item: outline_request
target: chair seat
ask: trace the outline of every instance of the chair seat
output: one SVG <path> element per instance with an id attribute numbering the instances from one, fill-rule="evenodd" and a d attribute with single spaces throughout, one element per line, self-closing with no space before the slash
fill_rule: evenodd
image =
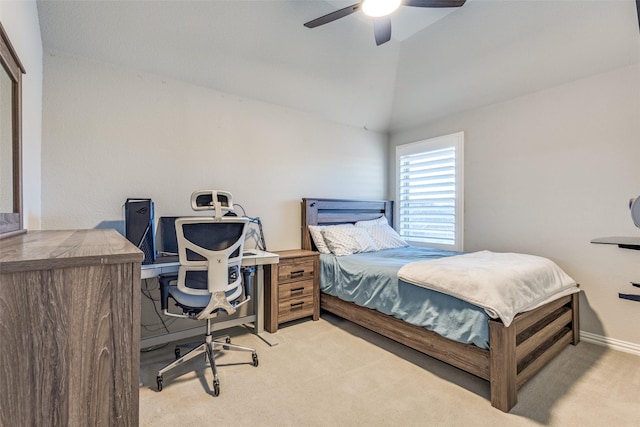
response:
<path id="1" fill-rule="evenodd" d="M 174 300 L 180 305 L 196 309 L 201 309 L 207 306 L 211 297 L 211 294 L 203 295 L 198 295 L 188 294 L 179 290 L 176 285 L 169 288 L 169 293 Z"/>
<path id="2" fill-rule="evenodd" d="M 172 297 L 176 303 L 189 311 L 197 311 L 207 307 L 211 298 L 211 294 L 202 295 L 198 295 L 182 291 L 179 287 L 171 284 L 176 282 L 177 276 L 173 274 L 169 275 L 162 275 L 159 280 L 162 288 L 166 289 L 167 295 Z M 232 305 L 236 305 L 238 298 L 242 297 L 242 282 L 230 283 L 225 292 L 226 297 Z M 198 275 L 193 275 L 186 283 L 187 288 L 207 290 L 207 286 L 206 275 L 204 279 Z M 167 307 L 167 301 L 162 297 L 162 303 L 163 309 Z"/>

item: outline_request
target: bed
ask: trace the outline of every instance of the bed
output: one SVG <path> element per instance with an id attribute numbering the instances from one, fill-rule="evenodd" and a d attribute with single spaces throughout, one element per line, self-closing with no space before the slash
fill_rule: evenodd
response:
<path id="1" fill-rule="evenodd" d="M 424 327 L 415 325 L 394 316 L 375 309 L 349 302 L 323 291 L 320 299 L 321 309 L 334 314 L 488 381 L 490 385 L 491 405 L 507 413 L 517 402 L 517 393 L 520 388 L 569 344 L 576 345 L 579 341 L 579 319 L 578 292 L 563 296 L 532 310 L 517 314 L 508 327 L 500 320 L 486 317 L 487 345 L 470 338 L 465 342 L 445 337 Z M 391 201 L 348 200 L 304 198 L 302 202 L 302 249 L 317 250 L 309 230 L 309 225 L 333 225 L 373 220 L 385 216 L 389 224 L 393 224 L 393 205 Z"/>

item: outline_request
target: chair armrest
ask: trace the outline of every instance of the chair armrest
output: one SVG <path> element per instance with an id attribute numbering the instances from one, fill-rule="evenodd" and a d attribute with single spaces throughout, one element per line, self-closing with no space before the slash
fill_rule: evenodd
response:
<path id="1" fill-rule="evenodd" d="M 158 279 L 159 283 L 160 290 L 160 294 L 161 310 L 168 310 L 168 305 L 169 289 L 171 281 L 176 281 L 178 277 L 177 274 L 170 274 L 166 275 L 160 275 Z"/>

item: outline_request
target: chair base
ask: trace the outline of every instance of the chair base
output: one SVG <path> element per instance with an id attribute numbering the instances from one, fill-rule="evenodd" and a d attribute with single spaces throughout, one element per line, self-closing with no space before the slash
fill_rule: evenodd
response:
<path id="1" fill-rule="evenodd" d="M 205 353 L 213 373 L 213 395 L 217 397 L 220 393 L 220 385 L 214 353 L 219 348 L 226 350 L 252 352 L 252 360 L 251 364 L 256 368 L 259 362 L 257 354 L 255 349 L 231 343 L 229 336 L 218 337 L 214 339 L 211 333 L 211 324 L 209 318 L 207 321 L 207 332 L 205 336 L 205 342 L 198 345 L 187 353 L 181 356 L 177 345 L 175 352 L 176 354 L 176 360 L 159 370 L 156 377 L 157 389 L 160 392 L 163 388 L 163 374 L 203 353 Z"/>

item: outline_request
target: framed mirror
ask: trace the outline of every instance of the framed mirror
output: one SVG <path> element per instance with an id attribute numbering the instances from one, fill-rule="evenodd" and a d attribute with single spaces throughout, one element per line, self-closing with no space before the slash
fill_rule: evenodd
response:
<path id="1" fill-rule="evenodd" d="M 22 162 L 21 158 L 22 144 L 22 105 L 21 101 L 22 87 L 22 75 L 25 71 L 1 23 L 0 24 L 0 61 L 2 65 L 0 69 L 0 239 L 17 234 L 26 232 L 23 225 L 22 212 Z"/>

